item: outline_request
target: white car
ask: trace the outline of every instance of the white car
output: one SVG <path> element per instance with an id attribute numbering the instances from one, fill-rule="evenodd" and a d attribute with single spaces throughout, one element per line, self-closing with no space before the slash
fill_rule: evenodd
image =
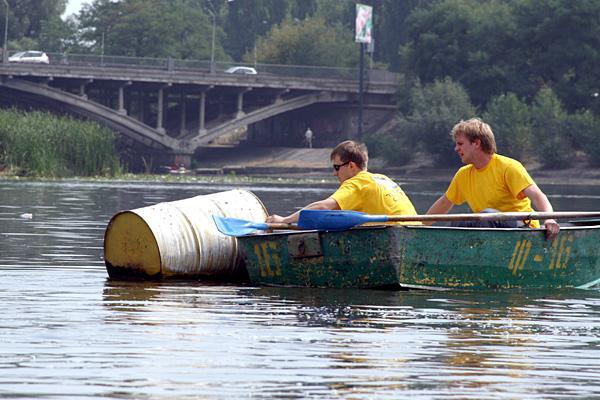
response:
<path id="1" fill-rule="evenodd" d="M 49 59 L 46 53 L 39 51 L 20 51 L 9 57 L 9 62 L 22 63 L 49 64 Z"/>
<path id="2" fill-rule="evenodd" d="M 238 74 L 245 74 L 256 75 L 257 73 L 256 69 L 251 67 L 237 66 L 233 66 L 235 67 L 231 67 L 224 71 L 225 73 Z"/>

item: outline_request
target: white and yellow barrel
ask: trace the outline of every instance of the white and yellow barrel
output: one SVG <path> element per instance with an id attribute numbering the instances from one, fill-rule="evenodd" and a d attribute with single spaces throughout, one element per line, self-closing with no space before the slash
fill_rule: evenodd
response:
<path id="1" fill-rule="evenodd" d="M 244 190 L 232 190 L 170 202 L 166 202 L 133 210 L 119 212 L 112 217 L 107 227 L 104 238 L 104 259 L 109 276 L 115 278 L 151 278 L 205 276 L 221 276 L 234 277 L 241 273 L 242 261 L 239 254 L 236 239 L 222 234 L 218 231 L 212 218 L 213 215 L 255 221 L 264 221 L 267 215 L 266 209 L 260 200 L 252 192 Z"/>

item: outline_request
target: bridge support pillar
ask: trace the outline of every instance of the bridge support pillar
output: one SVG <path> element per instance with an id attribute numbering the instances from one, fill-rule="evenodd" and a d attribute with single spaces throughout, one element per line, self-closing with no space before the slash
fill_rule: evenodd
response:
<path id="1" fill-rule="evenodd" d="M 180 136 L 184 135 L 186 130 L 186 117 L 187 119 L 186 112 L 186 95 L 183 91 L 180 95 Z"/>
<path id="2" fill-rule="evenodd" d="M 90 79 L 81 83 L 80 86 L 79 91 L 79 95 L 83 98 L 87 100 L 88 98 L 88 97 L 85 90 L 86 90 L 86 86 L 91 83 L 92 83 L 92 80 Z"/>
<path id="3" fill-rule="evenodd" d="M 118 91 L 118 112 L 124 115 L 127 115 L 127 111 L 124 106 L 124 88 L 123 86 L 119 86 Z"/>
<path id="4" fill-rule="evenodd" d="M 274 103 L 276 104 L 280 104 L 284 101 L 282 96 L 285 94 L 289 93 L 290 89 L 289 88 L 281 90 L 277 93 L 276 94 Z"/>
<path id="5" fill-rule="evenodd" d="M 244 116 L 245 114 L 243 110 L 243 97 L 245 92 L 252 90 L 252 88 L 247 88 L 238 93 L 237 100 L 237 112 L 236 117 L 239 118 Z"/>
<path id="6" fill-rule="evenodd" d="M 202 134 L 206 132 L 205 125 L 205 108 L 206 98 L 206 94 L 204 91 L 200 93 L 199 110 L 199 134 Z"/>
<path id="7" fill-rule="evenodd" d="M 158 92 L 157 118 L 157 124 L 156 129 L 160 132 L 165 134 L 165 130 L 163 126 L 163 122 L 164 102 L 164 89 L 160 88 Z"/>
<path id="8" fill-rule="evenodd" d="M 141 90 L 140 90 L 138 94 L 138 120 L 143 123 L 145 122 L 146 114 L 145 116 L 146 110 L 146 102 L 144 98 L 145 92 Z"/>

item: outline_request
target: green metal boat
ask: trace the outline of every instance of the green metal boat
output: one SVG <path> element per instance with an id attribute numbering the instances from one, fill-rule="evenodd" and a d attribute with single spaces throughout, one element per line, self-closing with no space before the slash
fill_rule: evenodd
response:
<path id="1" fill-rule="evenodd" d="M 552 241 L 545 240 L 543 229 L 500 229 L 429 226 L 364 226 L 343 231 L 290 231 L 240 236 L 238 241 L 251 282 L 258 285 L 347 288 L 387 288 L 466 289 L 591 287 L 600 284 L 600 228 L 599 221 L 581 221 L 580 225 L 568 224 L 562 225 L 558 237 Z"/>

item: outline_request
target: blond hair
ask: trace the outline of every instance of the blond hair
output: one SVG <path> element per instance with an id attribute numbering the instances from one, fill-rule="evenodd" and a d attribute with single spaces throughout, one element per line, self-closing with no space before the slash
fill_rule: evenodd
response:
<path id="1" fill-rule="evenodd" d="M 491 128 L 489 125 L 478 118 L 472 118 L 465 121 L 461 121 L 454 126 L 451 133 L 455 141 L 457 135 L 460 134 L 464 135 L 471 143 L 478 139 L 480 140 L 482 152 L 483 151 L 488 154 L 493 154 L 497 152 L 495 138 Z"/>

